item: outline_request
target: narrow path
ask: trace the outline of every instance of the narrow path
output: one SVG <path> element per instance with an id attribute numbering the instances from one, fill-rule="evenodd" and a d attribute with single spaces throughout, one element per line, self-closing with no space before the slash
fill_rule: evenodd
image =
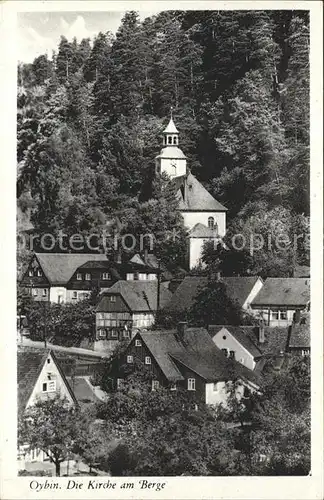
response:
<path id="1" fill-rule="evenodd" d="M 75 347 L 66 347 L 58 345 L 50 344 L 52 343 L 47 342 L 47 348 L 51 349 L 54 351 L 59 351 L 64 352 L 68 354 L 73 354 L 81 356 L 90 357 L 99 359 L 103 359 L 109 358 L 109 354 L 102 352 L 94 351 L 87 349 Z M 44 341 L 34 341 L 25 337 L 21 340 L 18 340 L 18 345 L 21 346 L 41 348 L 44 348 Z"/>

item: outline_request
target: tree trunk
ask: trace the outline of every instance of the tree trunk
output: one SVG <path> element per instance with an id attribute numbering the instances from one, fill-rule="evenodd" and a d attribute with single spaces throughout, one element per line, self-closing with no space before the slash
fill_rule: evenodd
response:
<path id="1" fill-rule="evenodd" d="M 56 462 L 55 463 L 55 473 L 56 477 L 60 477 L 60 462 L 58 461 Z"/>

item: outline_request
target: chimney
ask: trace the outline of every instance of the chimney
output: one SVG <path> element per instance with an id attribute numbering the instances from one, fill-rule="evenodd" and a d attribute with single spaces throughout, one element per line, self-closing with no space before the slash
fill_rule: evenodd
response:
<path id="1" fill-rule="evenodd" d="M 148 261 L 148 250 L 146 247 L 144 250 L 144 261 L 146 265 Z"/>
<path id="2" fill-rule="evenodd" d="M 293 322 L 297 324 L 301 323 L 300 322 L 301 312 L 299 309 L 297 309 L 294 314 L 293 318 Z"/>
<path id="3" fill-rule="evenodd" d="M 121 264 L 122 261 L 121 256 L 121 252 L 122 251 L 118 250 L 115 255 L 115 262 L 119 264 Z"/>
<path id="4" fill-rule="evenodd" d="M 185 333 L 187 326 L 187 322 L 183 321 L 179 321 L 177 325 L 177 335 L 178 339 L 182 341 L 184 338 Z"/>
<path id="5" fill-rule="evenodd" d="M 260 322 L 260 324 L 258 332 L 258 340 L 260 344 L 263 344 L 265 341 L 264 322 Z"/>

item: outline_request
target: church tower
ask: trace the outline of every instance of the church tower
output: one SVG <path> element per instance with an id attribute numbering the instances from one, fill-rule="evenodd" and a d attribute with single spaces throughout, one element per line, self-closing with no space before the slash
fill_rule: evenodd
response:
<path id="1" fill-rule="evenodd" d="M 165 171 L 171 179 L 170 182 L 176 186 L 178 205 L 178 209 L 182 216 L 187 231 L 188 251 L 188 267 L 191 269 L 202 264 L 201 258 L 204 244 L 207 241 L 221 242 L 221 238 L 226 234 L 226 213 L 227 209 L 214 198 L 190 171 L 187 167 L 187 158 L 179 147 L 179 133 L 173 121 L 172 114 L 168 125 L 163 132 L 163 147 L 159 155 L 155 158 L 156 166 L 156 171 L 161 174 Z"/>
<path id="2" fill-rule="evenodd" d="M 175 126 L 171 111 L 171 117 L 169 123 L 163 132 L 163 147 L 159 155 L 155 158 L 156 166 L 156 171 L 161 174 L 164 172 L 172 179 L 178 177 L 187 175 L 187 158 L 179 147 L 179 132 Z"/>

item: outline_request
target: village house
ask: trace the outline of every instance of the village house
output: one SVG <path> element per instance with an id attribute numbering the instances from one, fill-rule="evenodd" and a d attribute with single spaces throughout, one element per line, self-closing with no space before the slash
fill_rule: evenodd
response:
<path id="1" fill-rule="evenodd" d="M 172 294 L 163 283 L 160 284 L 156 281 L 125 281 L 123 280 L 116 283 L 109 289 L 102 293 L 96 309 L 96 338 L 95 349 L 110 349 L 116 345 L 116 341 L 131 337 L 137 329 L 148 328 L 154 324 L 157 308 L 163 307 L 170 301 Z"/>
<path id="2" fill-rule="evenodd" d="M 38 401 L 54 398 L 58 395 L 65 399 L 66 404 L 73 405 L 78 405 L 77 400 L 53 351 L 48 350 L 28 349 L 18 350 L 17 367 L 18 401 L 18 415 L 21 416 L 28 408 L 32 406 Z M 27 446 L 23 446 L 18 449 L 18 463 L 19 469 L 26 469 L 26 463 L 33 462 L 45 462 L 49 460 L 46 454 L 40 450 L 29 450 Z"/>
<path id="3" fill-rule="evenodd" d="M 258 277 L 221 277 L 220 280 L 224 283 L 228 297 L 237 303 L 244 310 L 249 311 L 251 302 L 261 289 L 263 285 L 262 279 Z M 172 312 L 174 311 L 183 312 L 189 311 L 198 295 L 200 290 L 206 286 L 210 280 L 206 277 L 202 276 L 187 276 L 176 289 L 169 304 L 167 304 L 165 310 Z"/>
<path id="4" fill-rule="evenodd" d="M 220 240 L 226 233 L 226 215 L 227 209 L 212 196 L 190 171 L 187 165 L 187 158 L 179 147 L 179 132 L 176 127 L 171 116 L 169 123 L 163 132 L 163 147 L 159 155 L 155 158 L 156 170 L 159 174 L 166 173 L 170 178 L 176 189 L 179 210 L 184 220 L 184 225 L 188 231 L 188 263 L 190 269 L 202 264 L 201 257 L 203 246 L 206 241 Z"/>
<path id="5" fill-rule="evenodd" d="M 47 301 L 56 303 L 75 302 L 89 297 L 94 289 L 105 290 L 121 279 L 155 281 L 160 271 L 156 262 L 152 262 L 154 256 L 149 255 L 147 262 L 134 258 L 122 264 L 121 260 L 110 261 L 105 254 L 83 254 L 51 253 L 35 253 L 30 262 L 22 278 L 21 283 L 29 292 L 36 301 Z"/>
<path id="6" fill-rule="evenodd" d="M 253 314 L 264 321 L 265 325 L 282 327 L 291 325 L 296 317 L 305 309 L 309 308 L 310 296 L 310 279 L 304 278 L 267 278 L 262 288 L 250 303 Z"/>
<path id="7" fill-rule="evenodd" d="M 228 388 L 233 382 L 237 382 L 236 393 L 238 397 L 247 396 L 250 392 L 257 391 L 260 385 L 260 376 L 256 374 L 233 359 L 228 359 L 221 350 L 217 348 L 207 330 L 203 328 L 187 328 L 186 323 L 181 322 L 176 330 L 164 331 L 138 332 L 131 341 L 122 355 L 118 359 L 117 373 L 114 383 L 116 389 L 122 384 L 125 372 L 132 368 L 136 369 L 139 364 L 146 367 L 152 373 L 151 387 L 153 391 L 162 386 L 170 389 L 170 391 L 184 390 L 190 393 L 196 403 L 203 403 L 216 405 L 221 404 L 225 405 L 228 397 Z"/>

